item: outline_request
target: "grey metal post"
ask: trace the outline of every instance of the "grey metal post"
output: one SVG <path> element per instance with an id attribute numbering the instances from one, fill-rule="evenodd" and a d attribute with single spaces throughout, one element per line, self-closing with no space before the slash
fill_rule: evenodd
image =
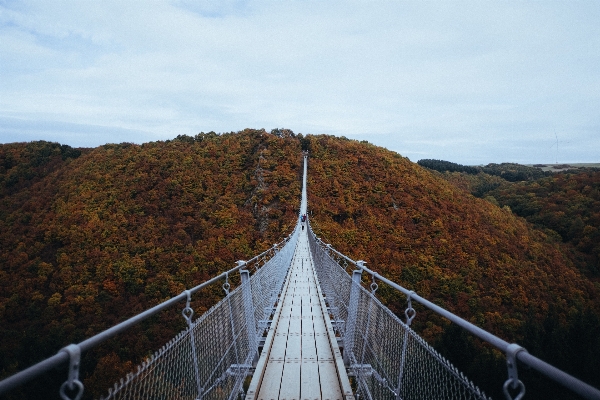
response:
<path id="1" fill-rule="evenodd" d="M 352 361 L 350 356 L 353 351 L 355 331 L 358 309 L 360 285 L 361 280 L 362 270 L 353 271 L 349 302 L 347 319 L 346 324 L 344 338 L 344 362 L 348 367 Z"/>
<path id="2" fill-rule="evenodd" d="M 248 270 L 242 269 L 240 271 L 242 291 L 244 310 L 247 328 L 248 340 L 250 352 L 253 353 L 253 359 L 257 357 L 258 353 L 257 337 L 254 313 L 254 308 L 252 298 L 250 279 L 250 275 Z"/>

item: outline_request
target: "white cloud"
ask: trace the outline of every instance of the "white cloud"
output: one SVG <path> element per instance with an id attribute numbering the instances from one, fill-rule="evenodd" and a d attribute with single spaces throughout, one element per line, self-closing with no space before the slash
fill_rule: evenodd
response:
<path id="1" fill-rule="evenodd" d="M 146 141 L 149 136 L 166 139 L 203 130 L 228 131 L 249 127 L 268 128 L 286 126 L 297 132 L 334 134 L 370 140 L 401 152 L 427 158 L 443 158 L 463 163 L 503 161 L 507 156 L 533 162 L 551 162 L 535 143 L 559 130 L 567 136 L 580 137 L 580 147 L 564 148 L 566 161 L 597 161 L 589 149 L 599 147 L 600 76 L 596 73 L 600 60 L 600 3 L 591 1 L 530 3 L 516 2 L 347 2 L 185 1 L 23 2 L 0 6 L 0 122 L 11 119 L 11 133 L 0 130 L 0 142 L 12 141 L 20 131 L 28 138 L 50 139 L 74 143 L 72 130 L 61 136 L 59 127 L 89 125 L 92 131 L 102 128 L 106 135 L 83 135 L 89 147 L 103 142 Z M 41 129 L 52 121 L 56 128 Z"/>

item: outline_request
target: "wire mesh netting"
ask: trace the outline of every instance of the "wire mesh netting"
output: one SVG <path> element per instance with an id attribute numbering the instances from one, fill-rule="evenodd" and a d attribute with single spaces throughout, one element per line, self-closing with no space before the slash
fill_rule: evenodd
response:
<path id="1" fill-rule="evenodd" d="M 257 270 L 251 279 L 252 295 L 256 333 L 261 337 L 268 327 L 268 321 L 274 312 L 275 305 L 281 292 L 282 286 L 293 256 L 299 232 L 297 227 L 290 237 L 286 245 L 279 251 L 261 268 Z"/>
<path id="2" fill-rule="evenodd" d="M 345 259 L 336 260 L 328 246 L 319 242 L 311 231 L 309 235 L 309 242 L 319 280 L 331 313 L 338 322 L 334 327 L 343 339 L 344 347 L 344 358 L 356 380 L 356 396 L 362 398 L 371 399 L 488 399 L 478 388 L 378 300 L 375 296 L 354 281 L 345 268 Z"/>
<path id="3" fill-rule="evenodd" d="M 274 248 L 273 256 L 259 268 L 258 262 L 254 267 L 255 272 L 248 282 L 244 282 L 213 307 L 189 325 L 188 329 L 183 331 L 109 390 L 106 399 L 164 399 L 168 398 L 230 400 L 236 398 L 241 393 L 243 382 L 247 375 L 257 351 L 257 337 L 263 332 L 276 304 L 295 249 L 298 233 L 297 228 L 283 246 Z"/>

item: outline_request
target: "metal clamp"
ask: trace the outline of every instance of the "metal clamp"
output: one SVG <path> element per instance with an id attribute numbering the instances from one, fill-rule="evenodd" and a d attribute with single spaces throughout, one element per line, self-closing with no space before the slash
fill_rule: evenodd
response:
<path id="1" fill-rule="evenodd" d="M 78 345 L 70 344 L 59 351 L 61 352 L 65 352 L 69 355 L 70 359 L 68 375 L 68 379 L 61 385 L 59 393 L 61 398 L 64 400 L 78 400 L 82 397 L 84 389 L 84 385 L 79 379 L 79 373 L 81 349 Z M 77 390 L 77 392 L 73 398 L 69 397 L 65 392 L 67 386 L 70 391 Z"/>
<path id="2" fill-rule="evenodd" d="M 410 291 L 407 296 L 407 303 L 408 303 L 406 311 L 405 309 L 406 322 L 406 326 L 410 326 L 412 321 L 416 315 L 416 310 L 412 307 L 412 303 L 411 296 L 416 294 L 415 293 L 414 291 Z"/>
<path id="3" fill-rule="evenodd" d="M 191 292 L 188 290 L 186 290 L 182 293 L 186 293 L 187 297 L 186 304 L 185 308 L 182 310 L 182 314 L 188 325 L 189 326 L 191 326 L 192 320 L 192 318 L 194 314 L 194 312 L 190 305 L 191 299 Z"/>
<path id="4" fill-rule="evenodd" d="M 519 400 L 523 398 L 525 394 L 525 386 L 518 378 L 517 361 L 516 357 L 518 352 L 527 350 L 517 344 L 513 343 L 508 346 L 506 350 L 507 365 L 508 371 L 508 378 L 505 382 L 503 386 L 503 391 L 507 400 Z M 514 390 L 518 389 L 517 395 L 513 398 L 509 391 L 509 387 Z"/>

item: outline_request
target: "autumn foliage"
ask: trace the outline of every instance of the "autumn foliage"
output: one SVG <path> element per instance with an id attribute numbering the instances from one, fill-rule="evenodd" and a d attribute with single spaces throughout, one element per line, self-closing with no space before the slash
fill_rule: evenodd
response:
<path id="1" fill-rule="evenodd" d="M 320 236 L 339 250 L 355 259 L 363 259 L 376 271 L 508 341 L 521 343 L 534 354 L 598 386 L 600 382 L 595 371 L 600 370 L 600 286 L 581 273 L 572 252 L 550 232 L 536 228 L 510 210 L 474 196 L 438 177 L 439 173 L 422 168 L 397 154 L 371 145 L 327 136 L 309 136 L 311 155 L 309 166 L 309 202 L 313 225 Z M 501 388 L 506 372 L 503 356 L 463 335 L 444 320 L 421 311 L 414 323 L 416 329 L 489 393 L 501 398 Z M 534 374 L 529 383 L 528 398 L 569 395 L 547 381 L 538 381 Z M 406 307 L 405 298 L 381 287 L 379 293 L 400 316 Z M 478 184 L 494 183 L 501 177 L 493 177 Z"/>
<path id="2" fill-rule="evenodd" d="M 67 344 L 84 339 L 217 274 L 271 246 L 291 231 L 299 207 L 302 149 L 310 151 L 308 185 L 311 224 L 320 237 L 351 257 L 365 260 L 371 268 L 507 340 L 534 345 L 544 354 L 560 335 L 569 335 L 580 324 L 594 328 L 600 314 L 599 287 L 578 270 L 573 255 L 557 237 L 541 230 L 509 210 L 475 197 L 396 153 L 365 143 L 330 136 L 296 135 L 288 130 L 246 130 L 235 133 L 182 136 L 170 141 L 142 144 L 111 144 L 92 149 L 72 149 L 41 142 L 0 146 L 0 161 L 10 158 L 0 170 L 0 376 L 9 375 L 49 356 Z M 139 327 L 94 353 L 84 366 L 87 391 L 98 396 L 112 380 L 163 344 L 184 325 L 176 310 Z M 459 338 L 465 349 L 483 350 L 485 361 L 474 354 L 461 362 L 467 366 L 498 362 L 502 356 L 452 330 L 445 321 L 420 310 L 414 328 L 448 354 L 464 354 L 449 337 Z M 395 312 L 403 313 L 405 299 L 382 286 L 379 294 Z M 52 147 L 47 162 L 35 165 L 30 147 Z M 206 309 L 217 294 L 208 290 L 195 306 L 198 313 Z M 578 340 L 586 346 L 600 348 L 594 335 Z M 585 369 L 598 368 L 598 362 L 590 358 Z M 18 168 L 32 172 L 11 178 Z M 477 384 L 486 385 L 485 377 L 474 377 Z M 575 365 L 571 371 L 588 379 Z M 558 360 L 569 368 L 570 358 Z M 502 381 L 506 373 L 503 366 L 498 379 Z M 26 388 L 18 395 L 29 396 Z"/>
<path id="3" fill-rule="evenodd" d="M 594 280 L 600 280 L 600 171 L 589 169 L 576 172 L 565 172 L 557 173 L 550 177 L 531 182 L 522 182 L 497 188 L 487 194 L 496 199 L 500 205 L 510 207 L 513 212 L 539 227 L 545 229 L 552 234 L 558 234 L 563 242 L 572 245 L 578 252 L 581 269 Z"/>
<path id="4" fill-rule="evenodd" d="M 261 131 L 250 130 L 234 134 L 202 134 L 170 141 L 140 145 L 125 144 L 100 146 L 75 159 L 56 160 L 56 166 L 44 177 L 1 199 L 0 236 L 0 376 L 7 376 L 53 354 L 67 344 L 80 341 L 217 274 L 233 267 L 236 260 L 248 258 L 270 247 L 290 231 L 299 205 L 301 158 L 298 140 L 289 140 Z M 183 321 L 177 310 L 164 326 L 153 324 L 140 336 L 125 336 L 125 343 L 110 349 L 120 359 L 137 361 L 162 345 L 183 327 Z M 27 143 L 0 146 L 0 151 L 27 152 Z M 4 171 L 10 175 L 18 165 Z"/>

